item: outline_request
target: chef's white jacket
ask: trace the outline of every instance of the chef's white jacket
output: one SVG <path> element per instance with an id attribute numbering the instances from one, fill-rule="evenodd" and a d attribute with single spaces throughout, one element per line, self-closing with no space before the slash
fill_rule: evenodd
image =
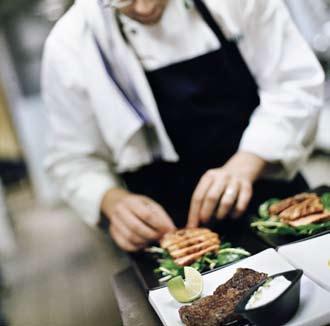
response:
<path id="1" fill-rule="evenodd" d="M 59 184 L 63 198 L 75 208 L 87 223 L 95 225 L 99 219 L 100 203 L 107 189 L 121 185 L 119 174 L 125 171 L 133 171 L 151 162 L 152 157 L 142 132 L 142 121 L 133 111 L 106 72 L 95 43 L 96 38 L 124 84 L 129 80 L 135 88 L 144 106 L 145 111 L 155 126 L 163 159 L 172 162 L 180 160 L 162 124 L 153 95 L 145 77 L 143 69 L 151 70 L 221 45 L 215 43 L 214 37 L 193 8 L 182 10 L 172 10 L 171 14 L 166 13 L 162 19 L 172 19 L 172 24 L 164 24 L 169 38 L 162 43 L 160 28 L 149 29 L 141 26 L 129 36 L 133 22 L 123 21 L 129 43 L 124 42 L 111 8 L 105 8 L 94 0 L 77 0 L 75 4 L 53 29 L 46 43 L 43 63 L 42 86 L 49 119 L 47 169 Z M 275 0 L 204 0 L 228 38 L 237 39 L 239 48 L 259 87 L 261 103 L 254 113 L 240 143 L 240 149 L 254 153 L 272 163 L 274 168 L 268 172 L 268 176 L 291 179 L 312 150 L 317 125 L 319 109 L 322 103 L 322 93 L 324 74 L 314 55 L 294 26 L 282 1 Z M 180 5 L 182 0 L 168 0 L 175 1 Z"/>

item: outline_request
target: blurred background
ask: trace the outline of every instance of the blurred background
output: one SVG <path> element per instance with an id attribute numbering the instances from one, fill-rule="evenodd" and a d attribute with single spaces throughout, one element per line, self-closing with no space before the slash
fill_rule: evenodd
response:
<path id="1" fill-rule="evenodd" d="M 7 294 L 4 288 L 2 295 L 5 299 L 2 308 L 3 317 L 12 325 L 46 326 L 59 325 L 104 325 L 110 317 L 114 325 L 120 323 L 110 284 L 110 276 L 120 267 L 109 255 L 117 255 L 120 262 L 125 259 L 105 244 L 102 234 L 95 234 L 80 222 L 71 210 L 59 200 L 55 186 L 47 177 L 42 169 L 45 150 L 45 132 L 47 125 L 44 108 L 40 95 L 40 67 L 44 41 L 53 25 L 72 4 L 72 0 L 0 0 L 0 254 L 2 274 L 6 286 L 10 285 L 11 290 Z M 327 75 L 326 98 L 320 121 L 315 152 L 304 168 L 304 174 L 313 187 L 330 182 L 330 0 L 288 0 L 287 4 L 298 27 L 318 57 Z M 75 305 L 65 296 L 85 296 L 85 306 Z M 96 309 L 87 311 L 83 308 L 89 306 L 88 302 L 94 302 Z M 76 284 L 76 290 L 68 292 L 68 284 L 72 283 Z M 98 255 L 90 248 L 97 248 Z M 62 319 L 56 319 L 60 314 Z"/>

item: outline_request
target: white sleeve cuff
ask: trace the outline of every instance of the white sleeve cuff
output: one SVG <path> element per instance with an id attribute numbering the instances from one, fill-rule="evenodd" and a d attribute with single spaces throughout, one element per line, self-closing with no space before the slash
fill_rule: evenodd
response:
<path id="1" fill-rule="evenodd" d="M 91 226 L 96 226 L 100 219 L 101 207 L 101 203 L 104 196 L 107 191 L 112 188 L 119 186 L 117 182 L 108 175 L 99 174 L 93 173 L 85 173 L 82 178 L 80 186 L 76 188 L 75 193 L 71 194 L 68 201 L 68 198 L 64 198 L 77 212 L 84 221 Z"/>
<path id="2" fill-rule="evenodd" d="M 245 131 L 241 140 L 239 148 L 241 150 L 252 153 L 271 163 L 264 173 L 263 177 L 268 178 L 292 179 L 307 159 L 313 146 L 305 147 L 301 146 L 294 141 L 295 137 L 293 130 L 288 126 L 286 127 L 283 121 L 276 122 L 275 118 L 270 124 L 268 118 L 263 121 L 259 116 L 258 121 L 251 122 L 249 127 Z"/>

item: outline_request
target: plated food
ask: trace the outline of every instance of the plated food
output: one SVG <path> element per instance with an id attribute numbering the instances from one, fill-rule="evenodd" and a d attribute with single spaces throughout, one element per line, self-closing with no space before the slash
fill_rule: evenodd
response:
<path id="1" fill-rule="evenodd" d="M 289 321 L 296 312 L 299 306 L 300 299 L 300 280 L 303 274 L 303 270 L 293 270 L 271 276 L 246 268 L 238 268 L 232 277 L 226 282 L 217 287 L 213 294 L 197 300 L 189 306 L 186 305 L 179 308 L 179 314 L 182 322 L 187 326 L 215 326 L 228 325 L 242 321 L 244 317 L 254 325 L 265 325 L 273 326 L 282 325 Z M 269 316 L 275 313 L 276 315 L 269 321 Z"/>
<path id="2" fill-rule="evenodd" d="M 330 293 L 318 285 L 303 273 L 302 270 L 298 270 L 277 252 L 273 249 L 267 249 L 241 261 L 203 275 L 203 286 L 202 297 L 189 304 L 183 304 L 175 300 L 171 295 L 167 287 L 160 287 L 149 291 L 148 299 L 164 326 L 203 325 L 248 325 L 260 325 L 271 326 L 286 325 L 290 326 L 297 325 L 327 325 L 330 320 L 329 304 L 330 300 Z M 282 275 L 291 283 L 288 288 L 279 294 L 272 296 L 274 300 L 259 307 L 251 309 L 246 309 L 246 305 L 254 292 L 270 278 L 275 278 Z M 238 301 L 237 294 L 242 298 Z"/>
<path id="3" fill-rule="evenodd" d="M 252 227 L 263 233 L 277 235 L 312 235 L 323 231 L 330 230 L 330 194 L 329 192 L 319 196 L 314 193 L 303 193 L 281 200 L 273 198 L 260 205 L 258 213 L 260 214 L 251 224 Z"/>
<path id="4" fill-rule="evenodd" d="M 242 318 L 235 313 L 235 308 L 242 298 L 256 285 L 267 278 L 267 274 L 257 272 L 251 269 L 243 268 L 238 268 L 232 278 L 225 283 L 217 287 L 213 294 L 202 298 L 189 305 L 182 306 L 179 310 L 180 317 L 183 323 L 187 326 L 215 326 L 228 324 Z"/>
<path id="5" fill-rule="evenodd" d="M 236 261 L 245 257 L 250 256 L 250 253 L 241 248 L 233 248 L 230 243 L 222 243 L 219 235 L 206 228 L 193 228 L 189 229 L 181 229 L 168 233 L 161 239 L 159 248 L 158 246 L 147 248 L 146 251 L 154 256 L 160 266 L 154 270 L 158 276 L 160 282 L 164 282 L 174 277 L 184 274 L 184 266 L 190 266 L 201 272 L 205 272 L 232 262 Z"/>

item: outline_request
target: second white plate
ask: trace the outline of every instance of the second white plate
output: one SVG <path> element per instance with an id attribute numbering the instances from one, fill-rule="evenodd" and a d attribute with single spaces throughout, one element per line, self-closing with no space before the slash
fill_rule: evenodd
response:
<path id="1" fill-rule="evenodd" d="M 303 269 L 305 274 L 315 282 L 330 292 L 330 233 L 325 235 L 308 240 L 295 243 L 283 246 L 278 249 L 278 252 L 288 260 L 295 268 Z"/>

